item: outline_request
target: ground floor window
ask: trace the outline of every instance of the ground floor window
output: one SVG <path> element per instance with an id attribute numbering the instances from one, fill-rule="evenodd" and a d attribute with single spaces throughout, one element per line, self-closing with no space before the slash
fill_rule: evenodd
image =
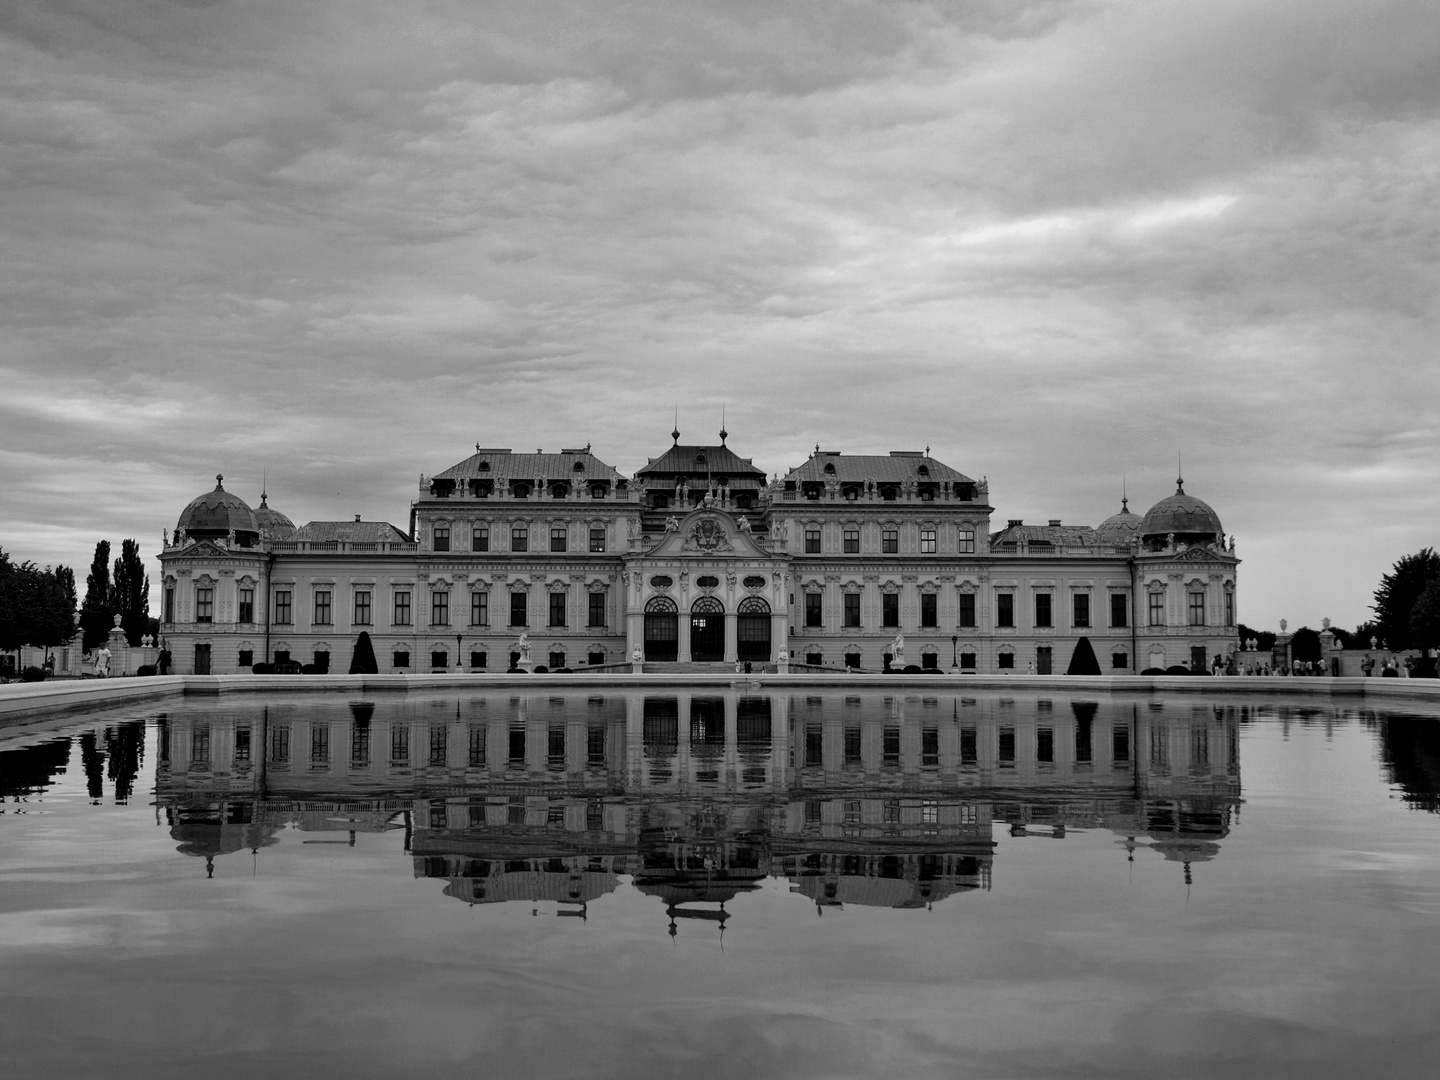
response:
<path id="1" fill-rule="evenodd" d="M 249 667 L 253 665 L 253 651 L 248 649 L 241 649 L 238 654 L 238 665 L 242 667 Z"/>
<path id="2" fill-rule="evenodd" d="M 997 668 L 1004 670 L 1013 669 L 1015 666 L 1015 658 L 1013 653 L 1000 653 L 997 658 Z"/>
<path id="3" fill-rule="evenodd" d="M 565 666 L 565 653 L 562 651 L 553 651 L 549 653 L 549 665 L 552 671 Z"/>
<path id="4" fill-rule="evenodd" d="M 437 668 L 444 668 L 448 666 L 448 655 L 446 651 L 440 650 L 431 651 L 430 658 L 430 662 L 432 669 Z"/>
<path id="5" fill-rule="evenodd" d="M 959 660 L 960 666 L 962 670 L 968 670 L 972 671 L 976 669 L 977 659 L 977 655 L 973 652 L 960 653 Z"/>
<path id="6" fill-rule="evenodd" d="M 393 654 L 393 666 L 397 668 L 405 668 L 410 666 L 410 655 L 408 650 L 395 650 Z"/>
<path id="7" fill-rule="evenodd" d="M 927 670 L 936 670 L 938 667 L 938 655 L 934 652 L 922 654 L 922 669 Z"/>
<path id="8" fill-rule="evenodd" d="M 819 652 L 807 652 L 805 655 L 805 664 L 817 666 L 822 665 L 822 654 Z"/>
<path id="9" fill-rule="evenodd" d="M 1114 652 L 1111 658 L 1112 669 L 1128 669 L 1128 655 L 1124 652 Z"/>
<path id="10" fill-rule="evenodd" d="M 843 655 L 847 667 L 858 668 L 861 666 L 861 654 L 858 652 L 848 652 Z"/>
<path id="11" fill-rule="evenodd" d="M 592 665 L 603 665 L 605 662 L 605 653 L 592 651 L 587 654 L 587 664 Z"/>

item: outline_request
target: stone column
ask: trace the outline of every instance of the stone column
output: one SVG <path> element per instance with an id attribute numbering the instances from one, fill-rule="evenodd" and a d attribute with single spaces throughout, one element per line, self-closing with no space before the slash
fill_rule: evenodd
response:
<path id="1" fill-rule="evenodd" d="M 737 616 L 736 612 L 727 610 L 724 615 L 724 659 L 727 664 L 735 664 L 738 660 L 738 643 Z"/>
<path id="2" fill-rule="evenodd" d="M 678 637 L 677 660 L 681 662 L 689 662 L 691 658 L 691 615 L 689 611 L 681 609 L 678 618 Z"/>
<path id="3" fill-rule="evenodd" d="M 772 662 L 778 662 L 780 650 L 789 650 L 788 617 L 784 610 L 772 610 L 771 643 L 771 656 Z M 782 666 L 779 670 L 783 672 L 787 669 Z"/>

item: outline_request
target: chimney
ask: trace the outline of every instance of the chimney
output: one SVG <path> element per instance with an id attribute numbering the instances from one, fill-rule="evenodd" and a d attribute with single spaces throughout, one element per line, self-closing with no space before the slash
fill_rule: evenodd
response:
<path id="1" fill-rule="evenodd" d="M 361 520 L 361 514 L 357 513 L 354 516 L 355 523 L 359 523 Z"/>
<path id="2" fill-rule="evenodd" d="M 1048 523 L 1050 527 L 1060 527 L 1062 523 L 1060 519 L 1049 519 Z"/>

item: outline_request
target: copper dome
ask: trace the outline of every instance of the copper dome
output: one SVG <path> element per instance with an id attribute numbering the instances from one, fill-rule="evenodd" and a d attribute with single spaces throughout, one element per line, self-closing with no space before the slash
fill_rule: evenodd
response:
<path id="1" fill-rule="evenodd" d="M 292 520 L 282 513 L 268 506 L 267 495 L 263 490 L 261 505 L 253 512 L 260 529 L 268 533 L 272 540 L 286 540 L 295 534 L 296 528 Z"/>
<path id="2" fill-rule="evenodd" d="M 1099 543 L 1107 545 L 1128 545 L 1138 534 L 1142 521 L 1140 516 L 1128 510 L 1128 498 L 1122 498 L 1122 509 L 1104 520 L 1097 529 L 1097 539 Z"/>
<path id="3" fill-rule="evenodd" d="M 1146 541 L 1162 541 L 1170 534 L 1189 542 L 1212 542 L 1223 536 L 1223 528 L 1217 514 L 1207 503 L 1183 492 L 1183 480 L 1178 480 L 1176 493 L 1156 503 L 1145 515 L 1140 525 L 1140 534 Z"/>
<path id="4" fill-rule="evenodd" d="M 183 529 L 190 539 L 206 538 L 217 539 L 226 537 L 232 529 L 241 542 L 258 540 L 259 528 L 255 513 L 243 499 L 223 488 L 223 477 L 218 475 L 215 489 L 193 500 L 182 513 L 177 523 L 177 530 Z"/>

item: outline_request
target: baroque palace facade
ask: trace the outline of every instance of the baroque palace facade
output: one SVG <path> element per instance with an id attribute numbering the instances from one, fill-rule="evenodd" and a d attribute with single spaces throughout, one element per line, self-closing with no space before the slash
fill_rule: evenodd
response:
<path id="1" fill-rule="evenodd" d="M 728 447 L 724 430 L 717 445 L 672 445 L 629 478 L 585 449 L 528 453 L 478 447 L 466 460 L 420 481 L 406 530 L 380 521 L 314 521 L 298 528 L 262 495 L 258 509 L 218 485 L 186 506 L 161 555 L 162 632 L 178 673 L 230 673 L 284 660 L 344 672 L 362 631 L 370 635 L 380 671 L 505 671 L 518 662 L 523 634 L 535 665 L 576 670 L 643 660 L 649 671 L 682 664 L 880 670 L 892 666 L 980 673 L 1061 672 L 1093 653 L 1103 674 L 1183 667 L 1201 671 L 1236 648 L 1236 556 L 1213 509 L 1182 489 L 1156 503 L 1143 517 L 1123 508 L 1096 526 L 1010 522 L 992 530 L 989 487 L 919 451 L 860 456 L 816 449 L 803 465 L 774 480 Z"/>

